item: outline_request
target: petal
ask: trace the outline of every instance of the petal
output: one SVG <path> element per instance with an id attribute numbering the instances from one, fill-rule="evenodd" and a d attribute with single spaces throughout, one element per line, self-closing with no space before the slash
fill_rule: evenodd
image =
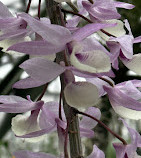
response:
<path id="1" fill-rule="evenodd" d="M 47 103 L 43 106 L 41 114 L 39 118 L 40 122 L 39 120 L 40 126 L 43 130 L 44 129 L 46 128 L 49 129 L 55 126 L 56 124 L 55 118 L 59 118 L 59 104 L 56 102 L 49 102 Z M 53 129 L 56 130 L 56 129 L 57 128 Z"/>
<path id="2" fill-rule="evenodd" d="M 125 155 L 126 150 L 126 146 L 122 144 L 117 143 L 113 143 L 114 149 L 115 147 L 116 154 L 116 158 L 123 158 Z"/>
<path id="3" fill-rule="evenodd" d="M 34 103 L 35 102 L 30 102 L 26 101 L 26 102 L 11 103 L 0 104 L 0 112 L 15 113 L 21 113 L 34 110 L 36 109 L 40 109 L 44 103 L 43 101 L 36 102 Z"/>
<path id="4" fill-rule="evenodd" d="M 73 34 L 73 37 L 74 41 L 80 41 L 89 36 L 95 32 L 101 29 L 108 27 L 113 27 L 117 24 L 109 24 L 95 23 L 91 23 L 93 24 L 88 24 L 81 28 Z"/>
<path id="5" fill-rule="evenodd" d="M 55 158 L 57 157 L 50 154 L 39 152 L 35 152 L 27 151 L 21 150 L 23 151 L 17 151 L 12 154 L 16 157 L 14 158 Z"/>
<path id="6" fill-rule="evenodd" d="M 88 107 L 92 106 L 97 103 L 99 98 L 98 95 L 98 91 L 97 87 L 90 83 L 86 82 L 72 82 L 74 83 L 70 83 L 65 87 L 64 92 L 65 97 L 67 102 L 70 106 L 78 108 L 81 107 Z"/>
<path id="7" fill-rule="evenodd" d="M 23 79 L 15 83 L 12 87 L 18 89 L 25 89 L 29 88 L 38 87 L 42 85 L 46 84 L 46 82 L 41 81 L 33 79 L 33 78 L 28 77 L 28 78 Z"/>
<path id="8" fill-rule="evenodd" d="M 80 137 L 85 137 L 90 138 L 94 137 L 94 131 L 93 130 L 80 127 Z"/>
<path id="9" fill-rule="evenodd" d="M 79 124 L 81 128 L 82 127 L 88 129 L 93 129 L 97 124 L 97 122 L 88 117 L 84 116 L 83 117 Z M 84 112 L 98 119 L 99 120 L 101 116 L 101 113 L 99 109 L 94 107 L 89 107 L 88 110 L 87 110 Z"/>
<path id="10" fill-rule="evenodd" d="M 125 22 L 125 26 L 129 32 L 129 35 L 133 36 L 130 25 L 127 19 L 125 19 L 124 22 Z"/>
<path id="11" fill-rule="evenodd" d="M 136 100 L 140 100 L 141 98 L 141 92 L 137 89 L 135 84 L 133 83 L 131 82 L 133 81 L 126 81 L 124 85 L 120 86 L 119 85 L 117 86 L 116 84 L 116 87 L 120 88 L 120 91 L 123 93 Z M 140 82 L 141 84 L 141 81 Z"/>
<path id="12" fill-rule="evenodd" d="M 130 119 L 137 120 L 141 119 L 141 111 L 138 111 L 127 108 L 124 107 L 119 105 L 120 104 L 116 104 L 115 102 L 110 101 L 115 112 L 119 115 L 124 118 Z"/>
<path id="13" fill-rule="evenodd" d="M 28 117 L 24 115 L 18 115 L 12 119 L 12 130 L 15 134 L 16 135 L 20 136 L 36 131 L 40 130 L 40 128 L 38 122 L 37 123 L 38 111 L 34 111 L 34 113 L 32 113 L 30 117 Z M 33 142 L 37 142 L 44 139 L 44 136 L 42 136 L 34 138 L 26 139 L 26 141 Z"/>
<path id="14" fill-rule="evenodd" d="M 129 35 L 125 35 L 120 37 L 115 38 L 111 38 L 110 41 L 112 41 L 119 42 L 121 50 L 122 50 L 122 52 L 127 59 L 132 59 L 133 55 L 133 40 L 134 40 L 133 36 Z"/>
<path id="15" fill-rule="evenodd" d="M 99 149 L 96 145 L 93 146 L 93 149 L 92 153 L 86 158 L 105 158 L 105 155 L 103 151 Z"/>
<path id="16" fill-rule="evenodd" d="M 10 96 L 6 95 L 0 95 L 0 103 L 10 104 L 11 103 L 25 102 L 29 102 L 27 100 L 19 96 L 9 95 Z"/>
<path id="17" fill-rule="evenodd" d="M 107 72 L 99 73 L 92 73 L 79 70 L 74 67 L 69 68 L 72 70 L 74 75 L 85 78 L 91 78 L 104 76 L 115 77 L 115 75 L 113 71 L 111 70 Z"/>
<path id="18" fill-rule="evenodd" d="M 85 9 L 88 10 L 89 14 L 93 16 L 95 18 L 101 21 L 106 20 L 115 19 L 119 19 L 121 17 L 119 13 L 117 11 L 115 6 L 114 5 L 113 1 L 109 0 L 111 1 L 107 0 L 98 0 L 100 1 L 95 1 L 93 5 L 92 4 L 90 8 L 89 8 L 85 1 L 82 3 Z"/>
<path id="19" fill-rule="evenodd" d="M 57 64 L 51 61 L 41 58 L 34 58 L 32 59 L 26 60 L 25 62 L 20 65 L 20 68 L 24 69 L 31 77 L 32 78 L 38 81 L 40 81 L 46 83 L 54 79 L 66 70 L 65 69 L 64 67 Z"/>
<path id="20" fill-rule="evenodd" d="M 141 36 L 137 36 L 139 37 L 134 38 L 134 43 L 140 43 L 141 41 Z"/>
<path id="21" fill-rule="evenodd" d="M 128 96 L 128 93 L 127 96 L 125 92 L 124 94 L 119 88 L 115 86 L 115 87 L 104 86 L 104 89 L 107 93 L 109 97 L 109 99 L 113 107 L 114 106 L 122 106 L 130 109 L 133 110 L 141 111 L 141 103 L 138 101 Z"/>
<path id="22" fill-rule="evenodd" d="M 27 54 L 36 55 L 47 55 L 54 54 L 65 49 L 65 44 L 59 45 L 55 45 L 54 43 L 50 43 L 45 41 L 30 41 L 28 42 L 21 42 L 13 45 L 8 48 L 8 52 L 10 50 L 12 50 L 23 53 Z"/>
<path id="23" fill-rule="evenodd" d="M 133 9 L 135 6 L 131 4 L 122 2 L 114 2 L 115 7 L 129 9 Z"/>
<path id="24" fill-rule="evenodd" d="M 103 88 L 104 84 L 105 85 L 109 86 L 109 82 L 108 84 L 107 82 L 102 80 L 99 78 L 88 78 L 85 80 L 93 84 L 97 87 L 99 91 L 99 95 L 100 97 L 105 95 L 106 93 L 104 89 Z M 102 76 L 103 78 L 108 80 L 112 83 L 113 83 L 114 86 L 114 83 L 112 79 L 106 76 Z"/>
<path id="25" fill-rule="evenodd" d="M 124 24 L 121 20 L 117 20 L 115 19 L 113 20 L 107 20 L 106 23 L 108 24 L 117 23 L 117 25 L 112 27 L 106 28 L 103 29 L 103 30 L 116 37 L 118 37 L 122 36 L 126 34 L 126 32 L 124 28 Z M 104 33 L 100 31 L 98 33 L 104 40 L 108 41 L 110 37 L 108 36 Z"/>
<path id="26" fill-rule="evenodd" d="M 141 147 L 141 137 L 139 133 L 134 129 L 129 127 L 129 126 L 125 121 L 125 120 L 121 118 L 118 120 L 121 120 L 124 125 L 128 130 L 129 131 L 132 142 L 132 144 L 136 147 Z"/>
<path id="27" fill-rule="evenodd" d="M 59 45 L 63 44 L 63 45 L 71 41 L 71 35 L 70 31 L 66 28 L 62 26 L 51 24 L 43 23 L 43 22 L 32 17 L 29 14 L 23 13 L 19 15 L 20 17 L 26 21 L 33 31 L 34 31 L 38 34 L 46 41 L 55 45 Z"/>
<path id="28" fill-rule="evenodd" d="M 76 53 L 80 50 L 78 46 L 74 46 L 73 51 L 70 57 L 71 64 L 76 67 L 76 68 L 80 70 L 89 72 L 93 73 L 108 72 L 111 68 L 111 64 L 110 59 L 108 55 L 100 50 L 86 51 L 88 52 Z"/>
<path id="29" fill-rule="evenodd" d="M 13 16 L 6 6 L 0 1 L 0 17 L 2 18 L 13 17 Z"/>
<path id="30" fill-rule="evenodd" d="M 125 60 L 121 58 L 122 61 L 127 68 L 136 73 L 140 75 L 141 75 L 141 68 L 140 70 L 141 64 L 141 54 L 140 53 L 138 54 L 133 55 L 133 58 L 130 60 Z"/>

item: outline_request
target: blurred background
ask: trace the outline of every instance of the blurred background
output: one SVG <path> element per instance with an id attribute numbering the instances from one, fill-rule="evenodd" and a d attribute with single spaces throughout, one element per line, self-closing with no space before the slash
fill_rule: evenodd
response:
<path id="1" fill-rule="evenodd" d="M 11 120 L 16 114 L 8 114 L 0 113 L 0 158 L 8 158 L 12 157 L 12 152 L 23 149 L 24 150 L 47 152 L 52 153 L 57 155 L 58 153 L 57 135 L 55 132 L 51 134 L 47 135 L 47 137 L 44 141 L 37 143 L 33 144 L 31 143 L 27 143 L 21 139 L 15 137 L 11 129 Z M 12 85 L 21 78 L 23 78 L 28 75 L 17 66 L 30 57 L 22 55 L 24 56 L 17 57 L 16 55 L 13 55 L 3 52 L 1 46 L 2 48 L 1 41 L 0 44 L 0 95 L 7 95 L 11 94 L 20 96 L 25 98 L 27 95 L 31 95 L 32 100 L 36 100 L 36 99 L 43 90 L 44 86 L 23 90 L 12 89 Z M 107 131 L 98 125 L 94 128 L 95 133 L 95 137 L 92 139 L 82 139 L 84 150 L 84 152 L 87 156 L 92 150 L 93 144 L 97 144 L 101 150 L 102 150 L 106 153 L 106 157 L 111 158 L 115 158 L 115 153 L 113 148 L 111 142 L 116 142 L 117 140 L 110 135 Z M 126 140 L 130 141 L 127 131 L 123 126 L 118 120 L 118 116 L 114 113 L 108 100 L 106 96 L 103 97 L 98 105 L 102 113 L 102 117 L 101 120 L 113 130 L 123 136 Z M 128 19 L 133 33 L 134 37 L 141 36 L 141 0 L 123 0 L 123 2 L 128 2 L 133 4 L 136 6 L 133 10 L 129 10 L 119 9 L 120 14 L 122 15 L 122 19 Z M 133 79 L 141 79 L 141 76 L 137 76 L 134 72 L 129 72 L 127 68 L 120 62 L 120 70 L 115 72 L 116 76 L 113 80 L 117 83 Z M 58 77 L 57 79 L 50 83 L 46 94 L 43 99 L 46 101 L 51 101 L 55 100 L 58 101 L 59 99 L 60 85 Z M 28 0 L 1 0 L 10 10 L 13 14 L 25 11 L 27 4 Z M 29 13 L 36 17 L 37 13 L 38 0 L 32 0 L 31 8 Z M 137 122 L 127 120 L 129 124 L 133 127 L 137 128 L 141 133 L 141 121 L 135 121 Z M 47 16 L 46 11 L 45 4 L 44 0 L 42 0 L 41 13 L 42 18 Z M 141 53 L 141 44 L 134 44 L 134 53 Z M 63 6 L 66 9 L 71 10 L 71 8 L 64 3 Z M 82 21 L 82 25 L 86 25 L 85 21 Z M 139 155 L 141 153 L 139 149 L 138 151 Z M 69 13 L 67 16 L 70 17 Z"/>

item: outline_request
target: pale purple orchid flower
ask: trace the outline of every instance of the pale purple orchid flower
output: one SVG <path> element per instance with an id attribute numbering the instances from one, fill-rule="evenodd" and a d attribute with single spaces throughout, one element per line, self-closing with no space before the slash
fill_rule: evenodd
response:
<path id="1" fill-rule="evenodd" d="M 27 96 L 27 98 L 28 100 L 25 99 L 17 96 L 7 96 L 1 95 L 0 98 L 0 103 L 3 103 L 1 104 L 0 105 L 0 112 L 15 113 L 21 113 L 31 111 L 31 112 L 30 116 L 28 116 L 20 114 L 15 116 L 12 120 L 12 131 L 17 135 L 23 135 L 40 129 L 37 119 L 39 114 L 40 110 L 44 104 L 44 102 L 42 101 L 32 102 L 29 96 Z M 44 137 L 39 137 L 35 140 L 36 139 L 27 139 L 27 141 L 34 142 L 41 140 Z"/>
<path id="2" fill-rule="evenodd" d="M 72 34 L 71 33 L 67 28 L 61 26 L 50 24 L 44 23 L 41 21 L 37 20 L 26 14 L 22 13 L 21 15 L 18 15 L 25 20 L 31 29 L 32 30 L 42 37 L 42 40 L 38 40 L 34 41 L 24 42 L 16 44 L 7 49 L 17 51 L 28 54 L 39 55 L 48 55 L 56 53 L 65 49 L 66 48 L 68 43 L 72 46 L 72 51 L 70 56 L 71 64 L 78 69 L 85 71 L 96 73 L 96 72 L 100 73 L 101 72 L 106 72 L 110 71 L 111 66 L 111 62 L 108 55 L 104 52 L 102 50 L 98 50 L 94 51 L 95 50 L 83 52 L 79 52 L 79 56 L 83 56 L 80 59 L 77 54 L 77 52 L 79 48 L 85 49 L 82 47 L 84 47 L 83 43 L 81 41 L 89 36 L 93 33 L 103 28 L 115 26 L 117 24 L 105 24 L 99 23 L 93 24 L 89 24 L 79 29 Z M 102 63 L 105 64 L 104 67 L 106 69 L 103 69 L 103 65 L 99 65 Z M 93 61 L 98 61 L 99 58 L 99 62 L 95 62 Z"/>
<path id="3" fill-rule="evenodd" d="M 103 86 L 105 91 L 107 92 L 109 99 L 110 102 L 115 112 L 122 117 L 136 120 L 141 119 L 141 103 L 140 101 L 141 97 L 141 93 L 137 88 L 137 87 L 141 87 L 141 82 L 138 80 L 133 80 L 129 81 L 126 81 L 122 83 L 118 84 L 113 87 L 109 86 Z"/>
<path id="4" fill-rule="evenodd" d="M 44 39 L 39 41 L 24 42 L 16 44 L 10 47 L 8 50 L 12 50 L 28 54 L 39 55 L 47 55 L 51 54 L 56 53 L 65 49 L 66 48 L 66 44 L 72 41 L 80 41 L 87 37 L 98 30 L 107 27 L 111 27 L 115 25 L 113 24 L 103 24 L 99 23 L 95 24 L 89 24 L 80 29 L 73 33 L 73 36 L 71 33 L 68 29 L 62 26 L 58 26 L 58 25 L 44 23 L 34 18 L 27 14 L 23 13 L 19 15 L 22 19 L 24 19 L 32 30 L 38 34 Z"/>
<path id="5" fill-rule="evenodd" d="M 92 20 L 97 21 L 101 21 L 115 19 L 119 19 L 121 16 L 117 11 L 116 7 L 117 8 L 133 9 L 134 7 L 134 5 L 122 2 L 117 2 L 110 0 L 93 0 L 93 4 L 90 4 L 92 3 L 86 1 L 82 1 L 82 4 L 85 9 L 89 14 Z"/>
<path id="6" fill-rule="evenodd" d="M 140 43 L 141 41 L 141 36 L 134 38 L 132 34 L 130 26 L 127 20 L 124 20 L 125 24 L 125 26 L 127 29 L 129 33 L 127 36 L 127 34 L 116 38 L 115 37 L 111 37 L 107 43 L 108 46 L 110 50 L 111 54 L 112 65 L 115 69 L 119 69 L 118 66 L 118 58 L 119 56 L 121 60 L 125 65 L 128 68 L 132 70 L 133 68 L 133 71 L 137 71 L 135 69 L 140 66 L 137 63 L 137 67 L 135 64 L 133 65 L 132 66 L 133 61 L 135 63 L 133 57 L 136 58 L 137 61 L 139 57 L 136 57 L 136 55 L 133 55 L 133 44 L 136 43 Z M 134 68 L 135 66 L 136 66 L 136 68 Z"/>
<path id="7" fill-rule="evenodd" d="M 41 129 L 41 130 L 36 131 L 17 137 L 24 138 L 35 138 L 51 132 L 56 131 L 58 126 L 64 130 L 65 130 L 67 125 L 66 122 L 65 115 L 63 109 L 62 110 L 62 116 L 63 120 L 60 120 L 59 115 L 59 106 L 57 102 L 47 102 L 49 103 L 45 103 L 41 110 L 42 110 L 40 115 L 39 118 L 39 125 Z M 80 136 L 82 137 L 86 137 L 90 138 L 94 136 L 94 131 L 92 130 L 97 124 L 97 122 L 92 120 L 92 119 L 87 117 L 83 117 L 81 121 L 80 119 Z M 85 112 L 97 118 L 98 119 L 100 119 L 101 113 L 99 109 L 94 107 L 90 107 Z"/>
<path id="8" fill-rule="evenodd" d="M 0 16 L 0 31 L 1 29 L 0 41 L 8 39 L 10 40 L 14 40 L 18 39 L 17 41 L 17 43 L 19 39 L 20 41 L 18 42 L 22 42 L 22 40 L 24 37 L 30 35 L 32 31 L 29 29 L 27 29 L 27 25 L 26 21 L 24 21 L 21 17 L 20 18 L 17 14 L 16 17 L 14 17 L 5 5 L 1 2 L 0 3 L 0 11 L 1 9 Z"/>
<path id="9" fill-rule="evenodd" d="M 38 158 L 36 157 L 45 158 L 64 158 L 64 156 L 61 156 L 57 157 L 53 155 L 47 153 L 39 152 L 23 151 L 25 150 L 21 151 L 17 151 L 12 154 L 16 157 L 14 158 Z M 93 147 L 93 149 L 92 153 L 88 156 L 86 157 L 89 158 L 105 158 L 105 155 L 103 151 L 99 149 L 95 144 Z"/>
<path id="10" fill-rule="evenodd" d="M 140 158 L 141 156 L 137 155 L 136 151 L 137 149 L 137 147 L 141 147 L 141 137 L 139 133 L 135 130 L 132 128 L 130 128 L 128 124 L 122 119 L 120 119 L 124 125 L 128 130 L 128 131 L 130 134 L 131 140 L 131 144 L 125 145 L 118 143 L 113 143 L 114 149 L 115 147 L 116 154 L 116 158 Z"/>

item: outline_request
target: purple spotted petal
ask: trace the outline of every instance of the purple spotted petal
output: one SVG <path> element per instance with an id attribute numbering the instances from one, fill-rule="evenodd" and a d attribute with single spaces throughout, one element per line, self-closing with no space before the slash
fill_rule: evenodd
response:
<path id="1" fill-rule="evenodd" d="M 27 60 L 23 63 L 20 65 L 20 68 L 24 69 L 31 77 L 32 78 L 38 81 L 40 81 L 46 83 L 54 79 L 58 76 L 65 71 L 65 68 L 51 61 L 45 60 L 47 59 L 39 58 L 33 58 L 28 60 Z"/>
<path id="2" fill-rule="evenodd" d="M 76 53 L 81 49 L 77 46 L 78 45 L 74 46 L 72 53 L 70 57 L 71 64 L 79 70 L 88 72 L 93 73 L 97 73 L 106 72 L 110 71 L 111 67 L 111 62 L 109 56 L 104 52 L 100 50 L 94 50 L 80 53 Z"/>

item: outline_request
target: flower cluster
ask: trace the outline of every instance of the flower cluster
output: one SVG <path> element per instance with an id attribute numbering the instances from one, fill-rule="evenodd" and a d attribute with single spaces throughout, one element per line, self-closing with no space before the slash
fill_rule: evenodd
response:
<path id="1" fill-rule="evenodd" d="M 99 123 L 111 133 L 119 139 L 123 144 L 117 143 L 113 143 L 116 153 L 117 158 L 135 158 L 139 157 L 136 152 L 137 147 L 141 147 L 141 136 L 133 129 L 129 127 L 125 121 L 121 119 L 123 123 L 127 128 L 131 136 L 132 144 L 127 144 L 125 140 L 113 132 L 105 125 L 100 120 L 101 113 L 99 109 L 94 107 L 98 102 L 102 96 L 107 95 L 114 110 L 120 117 L 137 120 L 141 119 L 141 93 L 137 87 L 141 87 L 141 80 L 136 80 L 126 81 L 115 85 L 114 81 L 111 79 L 115 77 L 113 69 L 120 71 L 119 68 L 119 60 L 129 69 L 140 75 L 141 73 L 141 53 L 133 54 L 133 44 L 141 43 L 141 36 L 135 38 L 131 31 L 130 25 L 127 19 L 123 21 L 119 20 L 121 17 L 116 8 L 131 9 L 135 7 L 131 4 L 109 0 L 91 0 L 87 1 L 77 0 L 77 8 L 73 7 L 76 12 L 68 11 L 64 9 L 60 8 L 60 16 L 63 22 L 63 12 L 68 12 L 74 14 L 72 18 L 61 24 L 63 25 L 52 24 L 51 20 L 47 18 L 33 17 L 27 13 L 23 13 L 12 15 L 5 5 L 0 2 L 0 47 L 2 47 L 3 51 L 21 53 L 30 55 L 34 55 L 34 57 L 23 62 L 19 67 L 25 71 L 29 76 L 16 82 L 12 88 L 23 89 L 37 87 L 48 84 L 60 75 L 61 81 L 60 103 L 54 102 L 46 102 L 42 101 L 40 96 L 37 101 L 33 102 L 28 95 L 26 99 L 16 96 L 0 95 L 0 112 L 13 113 L 21 113 L 30 112 L 29 116 L 23 114 L 19 114 L 12 119 L 12 129 L 16 136 L 34 142 L 44 139 L 45 135 L 57 130 L 60 141 L 59 143 L 60 151 L 60 157 L 65 158 L 69 157 L 67 146 L 68 144 L 68 134 L 76 131 L 69 131 L 69 127 L 72 121 L 71 115 L 78 114 L 85 115 L 78 119 L 80 132 L 80 137 L 86 137 L 90 138 L 94 136 L 93 128 Z M 12 154 L 17 158 L 55 158 L 55 156 L 48 154 L 39 152 L 35 153 L 28 151 L 18 151 Z M 94 144 L 92 153 L 86 158 L 105 158 L 104 153 Z M 82 27 L 78 27 L 81 22 L 81 17 L 89 23 Z M 85 81 L 76 81 L 75 76 L 86 78 Z M 56 6 L 60 6 L 62 1 L 55 0 Z M 97 37 L 103 39 L 104 45 L 101 44 Z M 85 108 L 85 112 L 78 111 L 82 108 Z M 62 107 L 61 98 L 64 102 L 63 103 L 64 110 Z M 73 5 L 70 1 L 66 0 L 67 3 Z M 92 36 L 95 32 L 96 36 Z M 67 105 L 67 111 L 65 105 Z M 70 153 L 71 156 L 71 148 Z"/>

